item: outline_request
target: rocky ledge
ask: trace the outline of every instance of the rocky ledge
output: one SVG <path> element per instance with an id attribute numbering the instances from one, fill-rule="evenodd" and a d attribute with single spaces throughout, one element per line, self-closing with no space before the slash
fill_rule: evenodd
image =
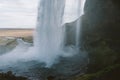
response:
<path id="1" fill-rule="evenodd" d="M 27 78 L 25 77 L 20 76 L 16 76 L 10 71 L 6 72 L 8 73 L 0 73 L 0 80 L 27 80 Z"/>

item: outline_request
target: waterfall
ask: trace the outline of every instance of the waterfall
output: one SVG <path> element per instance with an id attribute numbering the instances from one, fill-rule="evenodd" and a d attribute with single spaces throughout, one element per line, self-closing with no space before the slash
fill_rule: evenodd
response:
<path id="1" fill-rule="evenodd" d="M 86 0 L 76 0 L 77 2 L 76 1 L 77 5 L 76 3 L 77 9 L 78 9 L 76 13 L 78 14 L 75 14 L 79 17 L 82 17 L 80 16 L 84 15 L 84 7 Z M 80 45 L 80 32 L 81 22 L 81 18 L 77 20 L 76 29 L 76 46 L 79 47 Z"/>
<path id="2" fill-rule="evenodd" d="M 61 27 L 64 12 L 65 0 L 41 0 L 40 2 L 40 6 L 38 14 L 39 14 L 38 17 L 38 22 L 36 30 L 36 36 L 34 41 L 35 47 L 37 47 L 41 50 L 43 50 L 43 52 L 49 49 L 52 51 L 53 50 L 59 50 L 57 49 L 61 48 L 63 41 L 63 37 L 64 33 L 62 29 L 62 25 Z"/>
<path id="3" fill-rule="evenodd" d="M 53 62 L 54 62 L 54 57 L 60 56 L 59 55 L 61 52 L 63 46 L 64 30 L 63 32 L 62 22 L 64 13 L 65 1 L 66 0 L 41 0 L 40 3 L 39 9 L 38 12 L 39 16 L 38 14 L 38 22 L 36 30 L 35 38 L 34 43 L 36 52 L 40 54 L 39 57 L 41 62 L 42 60 L 45 61 L 48 65 L 48 63 Z"/>
<path id="4" fill-rule="evenodd" d="M 69 23 L 74 21 L 77 20 L 76 27 L 76 37 L 75 42 L 76 40 L 75 44 L 76 42 L 76 47 L 77 47 L 81 46 L 79 45 L 80 37 L 80 32 L 81 22 L 81 18 L 80 18 L 83 14 L 84 16 L 84 7 L 86 0 L 66 0 L 66 3 L 64 17 L 64 23 Z"/>
<path id="5" fill-rule="evenodd" d="M 35 60 L 46 64 L 46 67 L 50 67 L 51 66 L 55 63 L 56 63 L 59 57 L 69 57 L 75 55 L 77 52 L 78 54 L 78 48 L 76 50 L 76 46 L 74 47 L 69 46 L 65 46 L 64 41 L 65 37 L 65 28 L 63 25 L 63 24 L 71 22 L 76 20 L 81 17 L 84 13 L 84 8 L 85 0 L 40 0 L 40 4 L 38 10 L 38 16 L 37 27 L 35 31 L 34 42 L 34 46 L 30 47 L 29 49 L 25 47 L 25 49 L 20 46 L 21 48 L 19 53 L 19 47 L 17 47 L 12 51 L 9 53 L 4 54 L 6 55 L 1 55 L 0 57 L 0 61 L 6 61 L 2 64 L 4 65 L 7 63 L 16 63 L 17 61 L 21 61 L 23 62 Z M 76 28 L 76 42 L 77 48 L 78 46 L 79 48 L 79 43 L 80 27 L 81 23 L 81 19 L 77 21 Z M 14 57 L 16 57 L 17 58 L 13 58 L 12 54 L 14 51 Z M 26 44 L 22 45 L 22 46 L 26 45 L 29 46 Z M 1 63 L 0 67 L 2 65 Z M 21 44 L 20 42 L 19 44 Z M 26 50 L 27 49 L 29 50 Z M 21 54 L 22 53 L 24 54 Z"/>
<path id="6" fill-rule="evenodd" d="M 65 36 L 64 28 L 62 24 L 67 23 L 65 22 L 73 21 L 77 19 L 84 14 L 84 8 L 85 0 L 41 0 L 38 12 L 38 22 L 36 30 L 36 35 L 34 40 L 35 50 L 40 54 L 39 57 L 40 61 L 44 60 L 47 64 L 51 62 L 54 62 L 57 57 L 62 56 L 66 54 L 74 53 L 77 52 L 73 49 L 69 47 L 68 48 L 67 46 L 67 51 L 63 51 L 65 50 L 62 48 L 66 48 L 64 45 L 64 34 Z M 77 48 L 79 43 L 80 27 L 80 20 L 78 20 L 76 26 L 76 42 Z M 66 19 L 67 17 L 69 20 L 69 21 Z M 74 10 L 74 14 L 73 12 Z"/>

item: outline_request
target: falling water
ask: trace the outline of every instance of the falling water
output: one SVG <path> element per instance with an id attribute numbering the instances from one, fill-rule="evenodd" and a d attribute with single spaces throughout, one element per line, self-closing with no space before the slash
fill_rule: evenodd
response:
<path id="1" fill-rule="evenodd" d="M 80 16 L 84 15 L 84 9 L 85 1 L 87 0 L 76 0 L 77 5 L 76 3 L 77 9 L 78 9 L 76 13 L 78 14 L 75 14 L 79 17 L 82 17 Z M 80 32 L 81 22 L 81 18 L 77 20 L 76 29 L 76 46 L 79 47 L 80 45 L 79 46 L 80 38 Z"/>
<path id="2" fill-rule="evenodd" d="M 63 42 L 63 31 L 61 26 L 63 17 L 65 2 L 65 0 L 41 0 L 40 4 L 39 13 L 38 19 L 38 23 L 36 31 L 36 35 L 34 43 L 36 47 L 37 47 L 44 52 L 45 51 L 49 49 L 50 51 L 54 50 L 58 50 L 62 45 L 61 43 Z"/>
<path id="3" fill-rule="evenodd" d="M 84 8 L 86 0 L 66 0 L 65 12 L 64 10 L 65 14 L 64 12 L 64 20 L 63 18 L 64 22 L 65 23 L 69 23 L 74 21 L 77 20 L 76 27 L 76 38 L 75 39 L 76 47 L 77 47 L 81 46 L 79 45 L 80 39 L 80 34 L 81 20 L 81 16 L 84 15 Z"/>
<path id="4" fill-rule="evenodd" d="M 41 0 L 40 3 L 39 11 L 38 14 L 39 14 L 38 17 L 38 22 L 36 30 L 36 35 L 34 43 L 36 47 L 41 48 L 39 49 L 43 50 L 47 51 L 45 50 L 47 49 L 54 48 L 50 50 L 56 49 L 55 50 L 60 48 L 61 46 L 62 41 L 63 39 L 63 35 L 65 35 L 61 33 L 64 33 L 61 31 L 63 31 L 61 26 L 63 17 L 65 2 L 65 0 Z M 43 46 L 41 47 L 41 44 Z M 43 48 L 44 49 L 40 49 L 42 48 Z"/>
<path id="5" fill-rule="evenodd" d="M 38 17 L 38 22 L 36 30 L 36 34 L 34 42 L 35 47 L 35 51 L 36 49 L 37 53 L 40 52 L 39 55 L 40 53 L 40 57 L 41 59 L 39 60 L 43 60 L 43 58 L 47 60 L 44 61 L 48 61 L 46 63 L 52 62 L 50 61 L 55 59 L 54 58 L 54 57 L 59 55 L 61 50 L 63 46 L 63 40 L 64 36 L 63 36 L 64 34 L 62 25 L 62 21 L 64 13 L 65 0 L 41 0 L 40 3 L 39 11 L 38 14 L 39 14 Z"/>
<path id="6" fill-rule="evenodd" d="M 40 5 L 38 11 L 38 22 L 34 38 L 34 46 L 29 48 L 28 50 L 24 49 L 21 46 L 21 52 L 19 52 L 19 47 L 15 48 L 12 52 L 8 53 L 7 53 L 4 55 L 0 56 L 0 61 L 3 61 L 6 62 L 2 64 L 6 65 L 4 64 L 13 62 L 21 61 L 28 61 L 35 60 L 46 63 L 46 66 L 49 67 L 56 62 L 57 62 L 58 58 L 62 56 L 62 57 L 66 57 L 74 55 L 76 53 L 78 53 L 76 49 L 75 50 L 76 46 L 75 47 L 67 46 L 67 48 L 64 44 L 64 34 L 65 36 L 64 28 L 66 28 L 62 25 L 65 23 L 71 22 L 76 20 L 81 16 L 84 14 L 84 8 L 85 0 L 40 0 Z M 80 22 L 81 19 L 77 21 L 76 36 L 76 44 L 78 47 L 79 42 L 80 28 L 81 23 Z M 14 55 L 11 53 L 14 52 Z M 13 58 L 13 56 L 15 57 L 17 58 Z M 0 67 L 2 65 L 1 63 Z M 22 52 L 23 54 L 20 53 Z"/>
<path id="7" fill-rule="evenodd" d="M 65 36 L 64 27 L 61 25 L 64 23 L 71 21 L 75 19 L 75 20 L 77 19 L 84 14 L 84 8 L 85 0 L 54 0 L 41 0 L 40 3 L 38 15 L 38 24 L 37 24 L 35 40 L 34 41 L 35 49 L 37 52 L 38 53 L 39 51 L 40 56 L 40 60 L 45 60 L 47 64 L 51 62 L 54 62 L 57 57 L 62 56 L 65 54 L 70 53 L 68 54 L 75 52 L 73 53 L 78 52 L 73 49 L 67 46 L 67 51 L 63 51 L 66 50 L 62 48 L 66 48 L 64 45 L 64 34 Z M 77 48 L 79 43 L 80 27 L 80 20 L 78 20 L 76 26 L 76 42 Z M 67 17 L 66 16 L 69 18 L 69 21 L 64 19 Z M 71 6 L 72 9 L 68 8 Z M 73 12 L 73 7 L 75 11 Z M 69 14 L 73 13 L 72 14 L 72 15 Z M 71 15 L 72 17 L 72 18 L 70 17 Z"/>

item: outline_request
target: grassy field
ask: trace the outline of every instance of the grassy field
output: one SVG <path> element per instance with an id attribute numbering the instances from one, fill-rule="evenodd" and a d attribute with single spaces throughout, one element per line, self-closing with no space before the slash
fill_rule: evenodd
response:
<path id="1" fill-rule="evenodd" d="M 34 29 L 0 29 L 0 37 L 24 37 L 33 36 L 33 33 Z"/>

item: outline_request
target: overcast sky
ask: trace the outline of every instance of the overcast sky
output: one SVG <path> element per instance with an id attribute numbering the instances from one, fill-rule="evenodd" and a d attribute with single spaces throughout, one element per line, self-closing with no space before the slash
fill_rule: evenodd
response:
<path id="1" fill-rule="evenodd" d="M 0 28 L 35 28 L 36 24 L 37 16 L 37 12 L 39 0 L 0 0 Z M 69 22 L 73 21 L 80 16 L 80 14 L 81 10 L 80 5 L 85 6 L 83 5 L 85 1 L 86 0 L 66 0 L 66 5 L 65 9 L 64 22 Z M 79 3 L 81 4 L 78 4 Z"/>
<path id="2" fill-rule="evenodd" d="M 34 28 L 36 23 L 37 12 L 38 0 L 0 0 L 0 28 Z"/>

